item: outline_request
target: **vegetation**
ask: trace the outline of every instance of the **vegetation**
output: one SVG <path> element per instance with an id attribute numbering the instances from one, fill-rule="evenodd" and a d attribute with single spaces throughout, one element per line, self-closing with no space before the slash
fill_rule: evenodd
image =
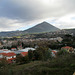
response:
<path id="1" fill-rule="evenodd" d="M 39 75 L 73 75 L 73 74 L 75 71 L 75 54 L 72 54 L 67 51 L 68 50 L 61 49 L 61 47 L 66 46 L 66 45 L 71 46 L 75 48 L 75 37 L 68 34 L 63 37 L 63 41 L 61 42 L 55 41 L 57 42 L 53 41 L 44 41 L 44 40 L 40 42 L 40 41 L 29 42 L 25 43 L 26 42 L 19 41 L 11 46 L 12 47 L 8 47 L 10 50 L 13 47 L 17 48 L 17 46 L 22 46 L 23 48 L 28 47 L 33 47 L 38 46 L 36 50 L 33 51 L 31 50 L 28 51 L 28 55 L 24 57 L 20 56 L 22 55 L 17 55 L 16 62 L 15 64 L 8 64 L 8 63 L 4 58 L 1 62 L 0 60 L 0 75 L 36 75 L 34 74 Z M 53 58 L 51 55 L 51 50 L 50 52 L 49 48 L 53 49 L 57 49 L 60 51 L 57 54 L 56 58 Z"/>
<path id="2" fill-rule="evenodd" d="M 57 56 L 63 56 L 69 53 L 68 52 L 68 51 L 64 49 L 60 50 L 57 54 Z"/>
<path id="3" fill-rule="evenodd" d="M 30 50 L 28 51 L 28 55 L 24 57 L 20 55 L 17 55 L 16 62 L 16 63 L 21 65 L 22 64 L 28 63 L 32 61 L 40 61 L 38 60 L 42 61 L 46 61 L 51 59 L 51 51 L 47 49 L 49 48 L 44 47 L 40 47 L 35 50 L 34 51 Z"/>
<path id="4" fill-rule="evenodd" d="M 34 63 L 34 61 L 27 64 L 19 65 L 11 65 L 11 68 L 9 65 L 4 68 L 0 68 L 0 75 L 36 75 L 34 74 L 39 75 L 73 75 L 73 74 L 75 71 L 75 54 L 67 54 L 63 56 L 55 59 L 56 58 L 46 61 L 35 61 Z"/>
<path id="5" fill-rule="evenodd" d="M 15 65 L 14 63 L 12 64 L 8 64 L 6 60 L 5 62 L 4 58 L 1 63 L 0 61 L 0 75 L 36 75 L 34 74 L 39 75 L 72 75 L 75 71 L 75 54 L 69 53 L 65 50 L 61 49 L 63 50 L 61 50 L 57 53 L 57 57 L 55 58 L 54 59 L 51 55 L 51 52 L 47 46 L 49 45 L 47 44 L 42 42 L 42 43 L 43 44 L 39 43 L 39 47 L 35 50 L 34 51 L 30 50 L 28 51 L 28 55 L 24 57 L 20 56 L 22 55 L 17 55 L 16 61 Z"/>

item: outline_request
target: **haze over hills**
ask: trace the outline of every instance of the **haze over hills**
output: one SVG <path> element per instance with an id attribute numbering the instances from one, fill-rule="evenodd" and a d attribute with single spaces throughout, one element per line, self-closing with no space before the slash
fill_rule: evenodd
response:
<path id="1" fill-rule="evenodd" d="M 27 34 L 32 34 L 36 33 L 34 34 L 39 33 L 52 32 L 54 32 L 60 30 L 60 29 L 46 22 L 41 22 L 43 23 L 38 24 L 33 27 L 23 31 L 16 31 L 4 32 L 0 32 L 0 37 L 8 37 L 9 35 L 9 37 L 22 35 Z M 70 33 L 74 33 L 75 36 L 75 29 L 65 29 L 65 31 L 68 31 Z"/>
<path id="2" fill-rule="evenodd" d="M 3 37 L 8 36 L 17 36 L 23 34 L 38 33 L 51 32 L 59 30 L 61 30 L 52 25 L 46 22 L 43 22 L 33 27 L 23 31 L 17 31 L 5 32 L 0 32 L 0 36 L 5 36 Z"/>

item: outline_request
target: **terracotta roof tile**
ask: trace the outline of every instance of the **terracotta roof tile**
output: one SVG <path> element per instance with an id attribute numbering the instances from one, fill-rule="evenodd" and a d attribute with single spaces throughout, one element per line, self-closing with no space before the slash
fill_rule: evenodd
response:
<path id="1" fill-rule="evenodd" d="M 13 56 L 17 55 L 16 54 L 12 52 L 8 53 L 2 53 L 3 56 L 9 56 L 7 57 Z"/>
<path id="2" fill-rule="evenodd" d="M 29 53 L 27 52 L 21 52 L 22 57 L 23 56 L 25 56 Z"/>
<path id="3" fill-rule="evenodd" d="M 73 47 L 66 46 L 64 47 L 61 48 L 71 48 Z"/>

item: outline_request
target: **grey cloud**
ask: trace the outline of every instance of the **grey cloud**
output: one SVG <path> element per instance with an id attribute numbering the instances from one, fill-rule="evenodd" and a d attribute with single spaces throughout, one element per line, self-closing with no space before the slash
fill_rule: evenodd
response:
<path id="1" fill-rule="evenodd" d="M 3 17 L 14 20 L 14 19 L 18 20 L 18 23 L 22 25 L 23 24 L 27 24 L 25 25 L 32 23 L 32 25 L 35 21 L 36 23 L 47 19 L 51 17 L 57 17 L 61 18 L 63 16 L 67 14 L 74 13 L 75 11 L 75 7 L 74 9 L 75 5 L 75 0 L 52 0 L 55 2 L 51 3 L 53 1 L 51 0 L 49 1 L 51 2 L 47 4 L 49 5 L 45 5 L 43 2 L 43 0 L 2 0 L 0 4 L 0 17 Z M 9 27 L 11 27 L 11 25 L 9 26 L 10 23 L 6 25 L 5 23 L 1 23 L 0 21 L 0 25 L 3 25 L 1 26 L 0 27 L 7 27 L 9 31 Z M 14 24 L 16 24 L 15 22 Z"/>

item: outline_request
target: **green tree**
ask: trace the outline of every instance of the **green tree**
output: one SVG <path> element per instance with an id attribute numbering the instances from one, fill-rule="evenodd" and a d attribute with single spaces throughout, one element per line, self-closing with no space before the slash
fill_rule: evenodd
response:
<path id="1" fill-rule="evenodd" d="M 33 51 L 31 50 L 29 50 L 28 53 L 29 60 L 32 60 L 34 56 Z"/>
<path id="2" fill-rule="evenodd" d="M 68 51 L 64 49 L 60 50 L 57 54 L 58 56 L 62 56 L 68 54 Z"/>
<path id="3" fill-rule="evenodd" d="M 50 53 L 49 48 L 41 46 L 38 48 L 37 47 L 37 51 L 38 59 L 41 60 L 47 60 L 51 58 L 51 51 Z"/>
<path id="4" fill-rule="evenodd" d="M 20 55 L 18 55 L 16 59 L 16 62 L 19 64 L 24 64 L 29 62 L 29 60 L 28 55 L 24 57 Z"/>
<path id="5" fill-rule="evenodd" d="M 8 61 L 6 59 L 2 59 L 0 62 L 0 67 L 7 67 L 8 65 Z"/>
<path id="6" fill-rule="evenodd" d="M 45 60 L 51 59 L 52 55 L 51 51 L 49 50 L 47 50 L 45 54 Z"/>
<path id="7" fill-rule="evenodd" d="M 23 63 L 23 57 L 21 55 L 17 55 L 16 59 L 16 63 L 21 64 Z"/>

